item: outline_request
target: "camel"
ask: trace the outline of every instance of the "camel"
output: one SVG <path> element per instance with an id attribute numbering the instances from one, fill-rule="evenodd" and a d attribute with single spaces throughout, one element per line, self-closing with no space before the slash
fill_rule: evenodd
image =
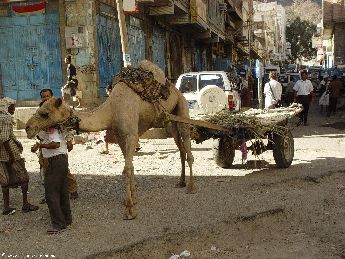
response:
<path id="1" fill-rule="evenodd" d="M 149 102 L 144 100 L 124 82 L 119 82 L 113 81 L 113 91 L 106 101 L 93 111 L 89 112 L 77 111 L 71 108 L 59 98 L 52 98 L 45 102 L 27 122 L 26 127 L 26 131 L 28 138 L 34 138 L 39 131 L 63 122 L 74 116 L 79 117 L 79 130 L 86 132 L 96 132 L 108 129 L 113 130 L 125 160 L 125 165 L 122 174 L 125 187 L 125 197 L 124 201 L 125 205 L 124 219 L 134 219 L 137 215 L 135 207 L 137 197 L 135 187 L 134 176 L 133 157 L 138 139 L 144 133 L 151 128 L 162 125 L 156 106 Z M 195 194 L 196 190 L 194 184 L 192 168 L 193 158 L 191 151 L 191 143 L 189 125 L 176 122 L 168 122 L 170 131 L 179 150 L 182 168 L 179 180 L 176 186 L 181 188 L 186 186 L 185 177 L 185 162 L 187 161 L 190 171 L 190 177 L 186 192 Z M 170 96 L 165 100 L 160 100 L 160 109 L 168 113 L 187 118 L 189 118 L 189 112 L 188 105 L 186 100 L 173 84 L 169 83 Z M 155 79 L 161 84 L 165 84 L 167 81 L 163 72 L 159 67 L 147 60 L 142 60 L 138 66 L 144 70 L 152 72 Z"/>

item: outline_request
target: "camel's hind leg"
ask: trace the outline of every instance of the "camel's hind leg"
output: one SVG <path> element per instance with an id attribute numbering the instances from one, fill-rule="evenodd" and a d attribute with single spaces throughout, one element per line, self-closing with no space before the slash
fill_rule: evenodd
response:
<path id="1" fill-rule="evenodd" d="M 191 144 L 190 131 L 190 127 L 188 124 L 178 123 L 177 124 L 178 131 L 180 135 L 180 139 L 182 144 L 182 148 L 187 156 L 187 161 L 190 171 L 190 176 L 189 181 L 187 187 L 187 192 L 190 193 L 196 193 L 196 189 L 194 184 L 193 167 L 194 158 L 191 151 Z"/>
<path id="2" fill-rule="evenodd" d="M 180 153 L 181 167 L 181 174 L 178 182 L 175 186 L 179 188 L 182 188 L 186 186 L 185 177 L 185 166 L 186 156 L 186 152 L 183 146 L 182 142 L 178 129 L 177 124 L 176 122 L 172 122 L 169 128 L 169 130 L 174 139 L 175 142 L 178 148 Z"/>
<path id="3" fill-rule="evenodd" d="M 171 133 L 180 152 L 181 164 L 181 173 L 179 181 L 176 185 L 178 187 L 186 187 L 185 178 L 185 161 L 187 160 L 188 165 L 190 170 L 190 177 L 189 182 L 187 188 L 187 193 L 195 193 L 196 189 L 194 184 L 194 180 L 193 171 L 192 167 L 194 159 L 191 150 L 191 145 L 190 132 L 189 125 L 187 124 L 172 122 L 171 125 Z"/>
<path id="4" fill-rule="evenodd" d="M 124 141 L 119 139 L 119 144 L 125 159 L 125 164 L 124 169 L 122 174 L 123 176 L 123 182 L 125 185 L 126 194 L 125 199 L 125 206 L 126 206 L 124 215 L 124 219 L 128 219 L 128 220 L 136 218 L 137 214 L 136 209 L 135 211 L 136 195 L 135 184 L 134 173 L 133 158 L 138 138 L 137 136 L 127 136 Z"/>

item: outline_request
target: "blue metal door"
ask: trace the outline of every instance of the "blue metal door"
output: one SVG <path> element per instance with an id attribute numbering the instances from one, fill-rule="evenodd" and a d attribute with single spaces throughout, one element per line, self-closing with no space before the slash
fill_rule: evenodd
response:
<path id="1" fill-rule="evenodd" d="M 156 64 L 165 72 L 166 67 L 165 52 L 165 42 L 166 44 L 165 35 L 165 30 L 157 26 L 154 26 L 153 29 L 152 55 L 153 61 Z"/>
<path id="2" fill-rule="evenodd" d="M 0 36 L 2 44 L 0 48 L 0 64 L 2 76 L 3 95 L 18 100 L 35 100 L 39 99 L 39 93 L 41 89 L 48 87 L 52 89 L 55 95 L 61 95 L 60 90 L 63 83 L 63 77 L 61 61 L 61 54 L 59 24 L 59 20 L 58 11 L 45 14 L 39 14 L 27 16 L 0 17 Z"/>
<path id="3" fill-rule="evenodd" d="M 196 50 L 194 54 L 194 59 L 195 67 L 196 71 L 207 71 L 208 69 L 207 58 L 207 54 L 206 49 L 202 48 L 196 48 Z"/>
<path id="4" fill-rule="evenodd" d="M 99 76 L 100 84 L 100 96 L 106 96 L 106 86 L 111 83 L 115 75 L 120 72 L 122 61 L 122 56 L 120 35 L 118 22 L 113 18 L 97 15 L 97 33 L 98 55 Z M 107 10 L 108 6 L 101 4 L 102 11 L 110 13 L 114 10 Z"/>
<path id="5" fill-rule="evenodd" d="M 145 59 L 145 36 L 142 27 L 142 20 L 139 19 L 131 16 L 129 18 L 128 35 L 129 49 L 130 47 L 131 64 L 133 65 L 137 65 L 141 60 Z"/>

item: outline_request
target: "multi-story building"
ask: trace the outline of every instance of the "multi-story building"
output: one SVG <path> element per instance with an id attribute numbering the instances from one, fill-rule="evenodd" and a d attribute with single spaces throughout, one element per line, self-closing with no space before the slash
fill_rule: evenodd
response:
<path id="1" fill-rule="evenodd" d="M 327 66 L 330 67 L 334 64 L 335 65 L 345 65 L 345 5 L 344 1 L 336 0 L 322 0 L 323 25 L 323 34 L 324 44 L 326 51 L 326 59 L 325 61 Z"/>
<path id="2" fill-rule="evenodd" d="M 257 24 L 255 34 L 261 44 L 261 47 L 265 49 L 265 63 L 281 62 L 286 60 L 286 21 L 285 8 L 275 2 L 263 3 L 255 1 L 254 4 L 254 24 Z"/>
<path id="3" fill-rule="evenodd" d="M 63 60 L 66 55 L 72 55 L 72 63 L 76 65 L 79 85 L 83 93 L 83 105 L 100 101 L 105 94 L 105 87 L 120 70 L 122 66 L 122 53 L 118 19 L 115 0 L 52 0 L 48 1 L 26 0 L 21 1 L 7 0 L 0 3 L 0 33 L 2 41 L 0 48 L 0 83 L 2 95 L 9 96 L 23 102 L 39 99 L 39 91 L 43 88 L 52 88 L 55 95 L 60 95 L 60 88 L 64 84 L 66 72 Z M 141 59 L 148 59 L 159 65 L 170 80 L 174 81 L 183 72 L 197 70 L 227 69 L 230 63 L 242 62 L 249 57 L 249 38 L 254 42 L 251 32 L 252 1 L 226 0 L 136 0 L 136 10 L 126 13 L 126 20 L 130 50 L 131 62 L 135 66 Z"/>

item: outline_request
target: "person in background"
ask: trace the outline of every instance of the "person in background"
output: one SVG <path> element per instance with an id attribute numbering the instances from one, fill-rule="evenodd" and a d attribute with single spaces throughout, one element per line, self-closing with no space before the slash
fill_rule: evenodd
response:
<path id="1" fill-rule="evenodd" d="M 75 177 L 71 174 L 69 168 L 68 170 L 67 176 L 68 182 L 68 190 L 70 194 L 70 198 L 72 199 L 76 199 L 79 197 L 78 190 L 77 182 Z M 60 129 L 63 134 L 65 137 L 66 144 L 68 152 L 70 152 L 73 148 L 73 144 L 72 142 L 74 137 L 72 133 L 65 129 Z M 40 91 L 40 95 L 42 102 L 41 104 L 45 101 L 49 99 L 53 96 L 53 93 L 51 89 L 47 88 Z M 48 163 L 47 163 L 46 159 L 43 158 L 41 150 L 40 149 L 39 157 L 41 174 L 44 176 L 44 173 Z M 31 152 L 36 152 L 39 146 L 35 145 L 31 148 Z M 41 203 L 45 202 L 43 199 Z"/>
<path id="2" fill-rule="evenodd" d="M 343 90 L 343 83 L 336 75 L 332 75 L 332 80 L 329 85 L 329 108 L 327 114 L 328 118 L 331 114 L 335 115 L 336 114 L 336 110 L 338 99 L 341 95 L 341 91 Z"/>
<path id="3" fill-rule="evenodd" d="M 270 71 L 269 76 L 270 81 L 266 83 L 264 87 L 265 103 L 265 108 L 270 109 L 271 109 L 275 108 L 278 102 L 281 101 L 282 90 L 282 86 L 277 80 L 277 75 L 275 72 L 271 72 Z"/>
<path id="4" fill-rule="evenodd" d="M 290 80 L 290 82 L 288 82 L 286 90 L 286 102 L 289 106 L 290 105 L 293 103 L 294 99 L 294 92 L 293 88 L 295 83 L 295 81 L 294 77 L 291 77 Z"/>
<path id="5" fill-rule="evenodd" d="M 329 82 L 330 82 L 329 80 L 327 84 L 326 84 L 322 94 L 321 95 L 319 99 L 320 111 L 321 115 L 322 114 L 324 110 L 325 110 L 328 115 L 329 107 L 329 92 L 330 94 L 329 86 Z"/>
<path id="6" fill-rule="evenodd" d="M 80 107 L 81 103 L 80 97 L 77 94 L 78 85 L 78 81 L 76 77 L 76 68 L 71 62 L 71 56 L 69 55 L 65 57 L 65 64 L 67 64 L 67 81 L 66 83 L 61 90 L 62 92 L 62 97 L 65 101 L 66 95 L 68 95 L 74 99 L 75 98 L 78 102 L 77 108 L 78 107 Z"/>
<path id="7" fill-rule="evenodd" d="M 13 120 L 12 115 L 14 115 L 15 109 L 15 100 L 6 97 L 0 100 L 0 182 L 2 190 L 4 207 L 2 214 L 5 215 L 10 215 L 16 212 L 15 208 L 10 207 L 10 200 L 9 189 L 14 188 L 21 187 L 23 204 L 22 211 L 25 213 L 38 210 L 38 206 L 33 205 L 28 202 L 28 189 L 29 177 L 26 169 L 24 160 L 21 156 L 23 149 L 23 145 L 15 138 L 13 131 Z"/>
<path id="8" fill-rule="evenodd" d="M 319 89 L 320 94 L 322 95 L 326 90 L 327 89 L 330 82 L 328 79 L 328 75 L 327 74 L 323 76 L 323 80 L 320 82 Z"/>
<path id="9" fill-rule="evenodd" d="M 38 147 L 42 150 L 42 155 L 48 162 L 48 166 L 45 171 L 44 181 L 45 193 L 45 197 L 48 207 L 52 224 L 51 228 L 47 230 L 47 234 L 57 234 L 59 233 L 72 223 L 72 217 L 68 192 L 67 181 L 68 165 L 67 146 L 64 137 L 57 128 L 49 128 L 38 133 L 41 142 Z M 57 102 L 61 104 L 62 100 L 57 98 Z"/>
<path id="10" fill-rule="evenodd" d="M 252 106 L 253 93 L 251 92 L 253 91 L 252 86 L 252 78 L 250 74 L 248 74 L 247 79 L 248 80 L 244 80 L 243 86 L 241 90 L 241 104 L 242 108 L 246 109 L 250 109 Z"/>
<path id="11" fill-rule="evenodd" d="M 301 79 L 296 82 L 293 88 L 295 92 L 295 101 L 303 105 L 303 110 L 300 114 L 300 119 L 299 124 L 303 122 L 304 126 L 308 126 L 308 117 L 309 107 L 312 100 L 313 85 L 312 84 L 310 80 L 308 80 L 308 75 L 307 71 L 302 71 L 301 74 Z"/>

